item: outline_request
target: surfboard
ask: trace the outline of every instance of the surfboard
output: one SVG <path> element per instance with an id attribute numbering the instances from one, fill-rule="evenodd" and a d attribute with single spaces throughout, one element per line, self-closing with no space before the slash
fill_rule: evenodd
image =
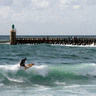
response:
<path id="1" fill-rule="evenodd" d="M 33 63 L 31 64 L 27 64 L 25 68 L 26 69 L 27 69 L 33 66 L 35 64 Z"/>

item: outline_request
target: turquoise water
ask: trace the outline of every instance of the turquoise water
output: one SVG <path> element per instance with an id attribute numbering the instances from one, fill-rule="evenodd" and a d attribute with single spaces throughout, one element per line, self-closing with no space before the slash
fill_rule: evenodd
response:
<path id="1" fill-rule="evenodd" d="M 16 45 L 4 44 L 0 44 L 0 96 L 48 96 L 95 96 L 96 94 L 96 47 L 94 44 L 86 46 L 82 46 L 62 45 L 52 45 L 44 44 L 38 45 L 40 44 L 32 45 Z M 19 63 L 22 58 L 26 58 L 25 57 L 27 58 L 26 64 L 28 64 L 34 62 L 35 64 L 34 66 L 27 70 L 25 70 L 22 68 L 20 68 Z"/>

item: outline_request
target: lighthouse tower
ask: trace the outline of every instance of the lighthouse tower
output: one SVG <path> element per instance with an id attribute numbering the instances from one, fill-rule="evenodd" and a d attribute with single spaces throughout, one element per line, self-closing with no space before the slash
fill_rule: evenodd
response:
<path id="1" fill-rule="evenodd" d="M 16 30 L 14 25 L 13 23 L 12 28 L 10 31 L 10 43 L 11 45 L 15 45 L 16 43 Z"/>

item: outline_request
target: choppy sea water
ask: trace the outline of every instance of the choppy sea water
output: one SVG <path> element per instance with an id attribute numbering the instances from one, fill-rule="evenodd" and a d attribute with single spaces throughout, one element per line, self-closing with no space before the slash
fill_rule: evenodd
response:
<path id="1" fill-rule="evenodd" d="M 45 44 L 41 44 L 29 45 L 31 44 L 25 45 L 12 45 L 4 43 L 5 44 L 0 44 L 0 96 L 96 96 L 96 45 L 92 44 L 93 45 L 89 45 L 83 46 L 84 45 L 78 46 L 74 45 L 57 45 Z M 26 64 L 28 64 L 34 62 L 35 64 L 34 66 L 27 70 L 23 69 L 20 68 L 19 63 L 21 59 L 25 58 L 26 57 L 27 59 Z"/>

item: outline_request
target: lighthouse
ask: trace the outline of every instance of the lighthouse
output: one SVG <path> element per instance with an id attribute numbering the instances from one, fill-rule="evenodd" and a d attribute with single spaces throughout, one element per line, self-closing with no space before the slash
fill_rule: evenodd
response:
<path id="1" fill-rule="evenodd" d="M 11 45 L 15 45 L 16 43 L 16 29 L 14 24 L 13 24 L 11 29 L 10 32 L 10 43 Z"/>

